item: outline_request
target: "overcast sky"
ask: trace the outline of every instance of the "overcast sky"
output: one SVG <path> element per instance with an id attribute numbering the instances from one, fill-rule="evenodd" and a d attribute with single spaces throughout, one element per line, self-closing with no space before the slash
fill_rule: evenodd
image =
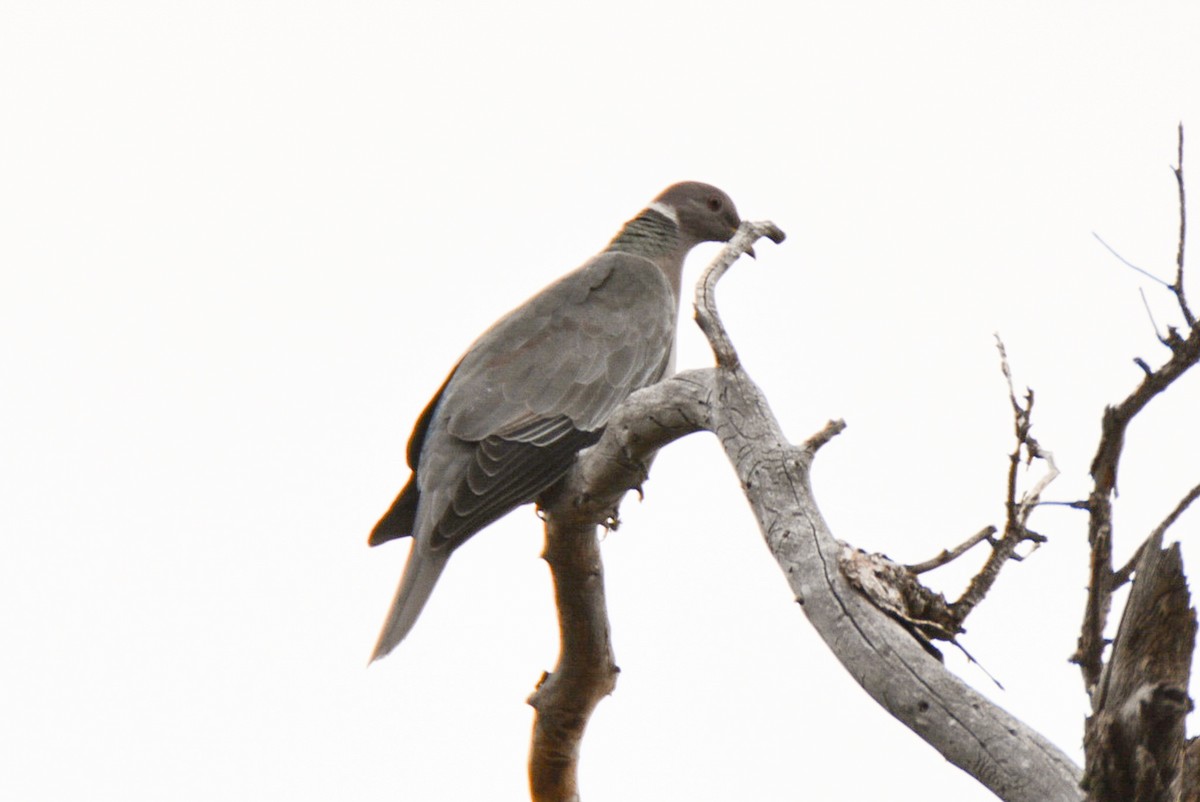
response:
<path id="1" fill-rule="evenodd" d="M 528 693 L 556 658 L 557 640 L 539 525 L 530 507 L 508 516 L 460 549 L 413 633 L 386 661 L 364 667 L 408 551 L 404 541 L 368 550 L 365 536 L 408 476 L 402 455 L 412 423 L 457 357 L 493 319 L 590 255 L 666 184 L 690 178 L 725 188 L 747 218 L 775 220 L 790 237 L 730 271 L 718 295 L 732 337 L 790 436 L 800 441 L 837 416 L 850 425 L 816 460 L 814 479 L 821 508 L 839 539 L 910 562 L 926 558 L 1001 517 L 1011 419 L 992 334 L 1004 336 L 1018 385 L 1036 389 L 1035 434 L 1065 471 L 1046 496 L 1070 501 L 1083 495 L 1104 404 L 1121 400 L 1142 375 L 1131 359 L 1164 360 L 1138 291 L 1143 288 L 1160 329 L 1180 320 L 1167 293 L 1108 254 L 1093 231 L 1146 271 L 1171 276 L 1179 221 L 1172 175 L 1178 121 L 1191 128 L 1194 197 L 1200 195 L 1200 10 L 1194 3 L 658 3 L 606 2 L 591 10 L 563 3 L 77 3 L 7 0 L 0 6 L 0 681 L 0 798 L 38 800 L 519 800 L 527 797 Z M 794 604 L 714 439 L 698 435 L 669 447 L 603 547 L 620 683 L 590 724 L 580 769 L 585 800 L 985 800 L 993 797 L 878 709 L 840 668 Z M 1078 670 L 1069 665 L 1085 598 L 1085 516 L 1059 507 L 1033 517 L 1049 544 L 1009 569 L 970 621 L 964 643 L 1006 690 L 951 653 L 952 669 L 1078 758 L 1086 702 Z M 1118 561 L 1200 480 L 1200 375 L 1153 403 L 1130 431 L 1116 514 Z M 685 308 L 679 367 L 712 361 Z M 1191 571 L 1200 567 L 1200 512 L 1175 527 Z M 930 580 L 955 594 L 973 564 Z M 689 286 L 716 247 L 697 248 L 684 275 Z"/>

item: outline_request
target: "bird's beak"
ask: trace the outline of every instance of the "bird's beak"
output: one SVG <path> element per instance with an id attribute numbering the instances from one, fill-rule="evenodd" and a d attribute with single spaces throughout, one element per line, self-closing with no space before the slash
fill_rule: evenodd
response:
<path id="1" fill-rule="evenodd" d="M 757 257 L 753 247 L 748 247 L 745 252 L 748 255 L 755 260 Z"/>

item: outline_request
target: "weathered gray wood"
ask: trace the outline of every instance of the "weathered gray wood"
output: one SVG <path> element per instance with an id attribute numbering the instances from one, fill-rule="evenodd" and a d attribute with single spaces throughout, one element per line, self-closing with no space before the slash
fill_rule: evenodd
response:
<path id="1" fill-rule="evenodd" d="M 718 352 L 719 368 L 688 372 L 632 395 L 612 417 L 601 440 L 583 454 L 553 496 L 542 501 L 547 520 L 547 559 L 554 574 L 563 646 L 555 671 L 545 676 L 530 701 L 537 711 L 530 765 L 534 800 L 578 800 L 575 771 L 582 735 L 594 706 L 614 688 L 617 670 L 610 646 L 596 533 L 597 525 L 615 520 L 618 502 L 627 489 L 639 487 L 655 451 L 673 440 L 699 430 L 712 431 L 719 438 L 757 518 L 763 537 L 812 624 L 847 670 L 880 705 L 938 751 L 1007 802 L 1077 802 L 1085 797 L 1078 784 L 1081 771 L 1059 749 L 949 672 L 912 635 L 850 587 L 837 566 L 842 545 L 830 534 L 813 497 L 809 477 L 815 451 L 841 429 L 835 423 L 800 447 L 788 442 L 762 393 L 743 370 L 712 303 L 714 277 L 707 273 L 700 283 L 697 316 Z M 748 237 L 737 236 L 713 264 L 721 273 L 759 236 L 783 235 L 769 223 L 757 225 Z"/>
<path id="2" fill-rule="evenodd" d="M 856 681 L 886 710 L 953 763 L 1008 802 L 1076 802 L 1083 799 L 1077 766 L 1050 742 L 954 676 L 911 635 L 850 587 L 837 566 L 841 544 L 833 538 L 817 507 L 808 479 L 813 457 L 812 446 L 793 446 L 785 439 L 762 394 L 742 369 L 714 372 L 714 431 L 722 444 L 758 520 L 760 530 L 810 622 Z"/>

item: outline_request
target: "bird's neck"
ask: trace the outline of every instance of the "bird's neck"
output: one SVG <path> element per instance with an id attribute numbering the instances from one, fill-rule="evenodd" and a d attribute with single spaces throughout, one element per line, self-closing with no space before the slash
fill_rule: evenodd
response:
<path id="1" fill-rule="evenodd" d="M 679 231 L 676 221 L 654 208 L 647 208 L 627 222 L 605 249 L 609 252 L 621 252 L 643 257 L 656 264 L 665 275 L 677 299 L 680 294 L 681 275 L 684 258 L 692 243 L 685 242 Z"/>

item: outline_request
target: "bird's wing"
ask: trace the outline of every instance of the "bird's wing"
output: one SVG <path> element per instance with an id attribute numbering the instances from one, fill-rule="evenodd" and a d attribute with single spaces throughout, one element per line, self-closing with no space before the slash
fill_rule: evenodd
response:
<path id="1" fill-rule="evenodd" d="M 478 442 L 493 434 L 515 440 L 539 439 L 545 421 L 566 416 L 577 429 L 595 430 L 601 427 L 614 407 L 631 392 L 660 378 L 674 338 L 676 304 L 663 274 L 648 260 L 621 252 L 603 253 L 551 285 L 497 322 L 473 344 L 446 386 L 438 413 L 441 425 L 461 440 Z"/>
<path id="2" fill-rule="evenodd" d="M 516 506 L 530 500 L 564 474 L 577 452 L 596 440 L 613 409 L 632 392 L 659 379 L 666 368 L 674 338 L 676 303 L 666 279 L 652 262 L 624 253 L 603 253 L 550 286 L 492 326 L 469 350 L 444 388 L 433 421 L 428 424 L 418 476 L 430 546 L 455 545 Z"/>

